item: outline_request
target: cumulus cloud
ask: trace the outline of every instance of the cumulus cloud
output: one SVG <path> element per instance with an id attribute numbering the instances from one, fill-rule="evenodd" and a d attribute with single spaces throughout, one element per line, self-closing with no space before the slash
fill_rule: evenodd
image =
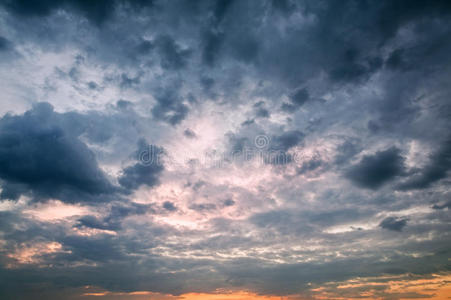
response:
<path id="1" fill-rule="evenodd" d="M 30 192 L 37 198 L 60 198 L 68 202 L 78 202 L 79 196 L 83 202 L 84 195 L 93 195 L 108 194 L 114 192 L 114 188 L 98 165 L 94 153 L 72 132 L 66 131 L 59 122 L 59 115 L 53 111 L 53 107 L 47 103 L 39 103 L 31 110 L 20 116 L 6 115 L 0 121 L 0 126 L 2 133 L 0 137 L 0 175 L 3 181 L 2 197 L 16 199 L 22 194 Z"/>
<path id="2" fill-rule="evenodd" d="M 349 179 L 358 186 L 372 189 L 376 189 L 403 173 L 404 169 L 404 158 L 401 156 L 400 149 L 393 147 L 386 150 L 376 152 L 374 155 L 367 155 L 362 158 L 361 161 L 354 165 L 347 171 L 346 176 Z"/>
<path id="3" fill-rule="evenodd" d="M 139 142 L 138 149 L 135 154 L 137 162 L 133 165 L 129 166 L 122 170 L 122 175 L 118 178 L 119 184 L 131 192 L 143 185 L 150 187 L 157 185 L 159 182 L 159 174 L 164 170 L 162 156 L 164 152 L 163 149 L 154 145 L 148 145 L 145 141 L 141 140 Z"/>

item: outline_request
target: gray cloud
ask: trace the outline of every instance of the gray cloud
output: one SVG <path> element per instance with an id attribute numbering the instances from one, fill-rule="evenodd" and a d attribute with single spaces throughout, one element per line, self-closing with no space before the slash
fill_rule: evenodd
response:
<path id="1" fill-rule="evenodd" d="M 346 173 L 346 177 L 358 186 L 366 188 L 376 189 L 398 176 L 404 172 L 404 159 L 401 155 L 399 149 L 393 147 L 386 150 L 377 152 L 371 156 L 368 155 L 363 157 L 360 162 L 350 168 Z"/>
<path id="2" fill-rule="evenodd" d="M 7 9 L 18 15 L 28 17 L 32 17 L 36 16 L 40 17 L 48 15 L 58 9 L 64 9 L 69 12 L 75 10 L 83 15 L 95 24 L 100 25 L 108 19 L 114 11 L 116 6 L 122 2 L 128 2 L 134 5 L 143 6 L 152 5 L 153 1 L 110 1 L 104 0 L 96 1 L 96 3 L 92 3 L 88 1 L 78 0 L 72 0 L 56 1 L 52 0 L 40 1 L 39 3 L 23 1 L 24 0 L 12 1 L 7 0 L 2 3 Z"/>
<path id="3" fill-rule="evenodd" d="M 451 141 L 446 141 L 436 152 L 431 155 L 429 164 L 422 169 L 418 173 L 420 174 L 415 174 L 405 182 L 401 184 L 399 188 L 407 190 L 412 189 L 422 189 L 430 187 L 434 183 L 442 179 L 447 177 L 447 173 L 451 166 Z"/>
<path id="4" fill-rule="evenodd" d="M 163 208 L 169 211 L 173 211 L 177 210 L 176 206 L 174 205 L 175 204 L 169 201 L 165 201 L 163 204 Z"/>
<path id="5" fill-rule="evenodd" d="M 0 51 L 5 51 L 9 49 L 11 45 L 10 41 L 5 38 L 1 36 L 0 37 Z"/>
<path id="6" fill-rule="evenodd" d="M 174 41 L 170 36 L 160 36 L 156 39 L 155 44 L 160 54 L 161 58 L 161 66 L 166 69 L 175 69 L 175 70 L 183 68 L 187 63 L 187 59 L 189 56 L 191 51 L 188 49 L 183 49 L 177 44 Z"/>
<path id="7" fill-rule="evenodd" d="M 189 109 L 187 105 L 183 103 L 183 99 L 179 94 L 178 85 L 174 85 L 166 88 L 160 89 L 157 91 L 155 96 L 157 103 L 152 109 L 152 113 L 155 118 L 159 120 L 162 120 L 172 125 L 176 125 L 180 123 L 184 119 L 185 119 L 189 111 Z"/>
<path id="8" fill-rule="evenodd" d="M 298 130 L 294 130 L 292 131 L 288 131 L 283 133 L 279 135 L 274 136 L 271 140 L 271 148 L 278 150 L 286 151 L 291 148 L 295 146 L 300 144 L 304 138 L 305 134 L 302 132 Z"/>
<path id="9" fill-rule="evenodd" d="M 2 197 L 7 197 L 15 199 L 22 193 L 32 192 L 35 197 L 57 197 L 69 202 L 78 201 L 78 196 L 108 194 L 113 192 L 114 188 L 100 169 L 94 155 L 84 143 L 79 140 L 76 134 L 66 131 L 58 122 L 59 115 L 53 111 L 52 106 L 46 103 L 39 103 L 31 110 L 22 115 L 16 116 L 6 115 L 0 121 L 1 134 L 0 135 L 0 175 L 6 187 L 2 192 Z"/>
<path id="10" fill-rule="evenodd" d="M 122 227 L 122 223 L 124 219 L 130 216 L 143 215 L 147 213 L 154 213 L 155 211 L 151 205 L 147 205 L 124 201 L 122 202 L 113 203 L 109 209 L 109 213 L 105 216 L 101 218 L 96 217 L 91 215 L 84 216 L 77 220 L 75 227 L 80 228 L 84 227 L 104 230 L 119 231 Z"/>
<path id="11" fill-rule="evenodd" d="M 194 131 L 190 130 L 192 129 L 186 128 L 188 129 L 185 129 L 183 133 L 185 137 L 186 136 L 188 138 L 192 139 L 197 137 L 197 136 Z"/>
<path id="12" fill-rule="evenodd" d="M 131 192 L 143 185 L 150 187 L 157 185 L 159 182 L 159 174 L 164 170 L 162 156 L 164 152 L 163 149 L 153 145 L 148 145 L 144 140 L 139 141 L 138 149 L 135 154 L 137 161 L 136 163 L 123 169 L 122 174 L 118 179 L 119 184 Z"/>
<path id="13" fill-rule="evenodd" d="M 386 217 L 379 225 L 380 227 L 388 230 L 397 231 L 402 231 L 402 230 L 407 224 L 408 219 L 397 218 L 391 217 Z"/>

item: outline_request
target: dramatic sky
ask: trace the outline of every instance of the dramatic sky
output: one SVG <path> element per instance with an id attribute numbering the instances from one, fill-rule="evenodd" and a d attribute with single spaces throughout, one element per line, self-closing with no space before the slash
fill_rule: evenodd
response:
<path id="1" fill-rule="evenodd" d="M 7 300 L 143 300 L 352 299 L 447 299 L 451 292 L 451 1 L 345 0 L 260 0 L 137 1 L 127 0 L 0 0 L 0 298 Z"/>

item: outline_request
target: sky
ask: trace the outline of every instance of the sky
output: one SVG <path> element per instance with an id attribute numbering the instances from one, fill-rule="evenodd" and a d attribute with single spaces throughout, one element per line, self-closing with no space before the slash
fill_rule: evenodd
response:
<path id="1" fill-rule="evenodd" d="M 443 299 L 451 296 L 451 2 L 418 0 L 234 0 L 151 1 L 147 0 L 0 0 L 0 298 L 7 300 L 145 300 L 168 300 Z"/>

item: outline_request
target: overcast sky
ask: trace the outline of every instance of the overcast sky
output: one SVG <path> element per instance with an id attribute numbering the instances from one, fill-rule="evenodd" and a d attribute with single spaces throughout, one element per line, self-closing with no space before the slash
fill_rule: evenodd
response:
<path id="1" fill-rule="evenodd" d="M 431 298 L 442 299 L 451 294 L 451 177 L 451 1 L 354 0 L 346 1 L 235 0 L 164 1 L 100 0 L 0 0 L 0 299 L 39 299 L 348 299 L 352 298 L 385 299 Z"/>

